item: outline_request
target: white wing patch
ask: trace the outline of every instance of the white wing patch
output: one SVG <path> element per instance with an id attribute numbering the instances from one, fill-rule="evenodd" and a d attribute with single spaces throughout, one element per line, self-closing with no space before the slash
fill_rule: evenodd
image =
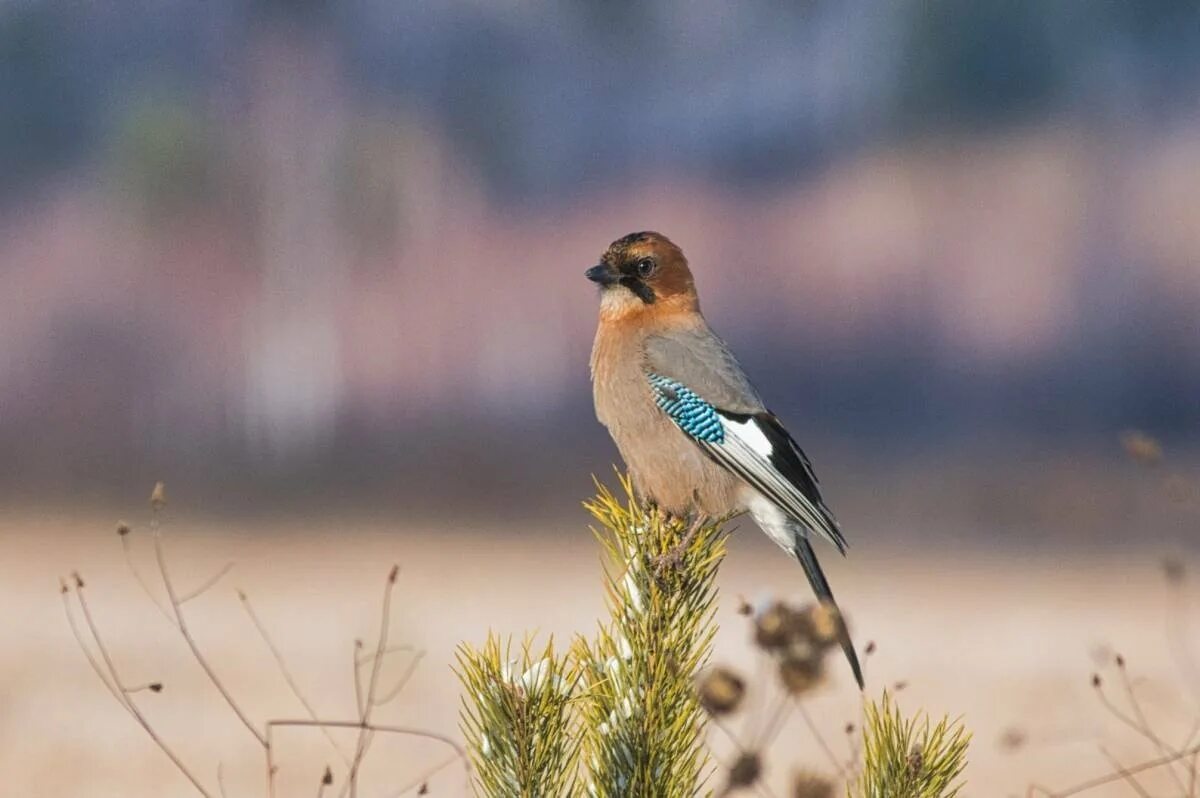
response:
<path id="1" fill-rule="evenodd" d="M 836 524 L 819 507 L 819 498 L 811 499 L 776 468 L 772 460 L 776 453 L 770 440 L 754 417 L 743 420 L 717 410 L 722 426 L 727 433 L 723 442 L 696 440 L 697 444 L 721 465 L 741 478 L 760 495 L 774 504 L 777 508 L 832 544 L 844 553 L 846 542 Z M 782 529 L 779 534 L 769 533 L 781 546 Z"/>
<path id="2" fill-rule="evenodd" d="M 767 458 L 771 455 L 773 448 L 770 442 L 756 423 L 754 419 L 750 418 L 743 422 L 728 418 L 722 418 L 722 423 L 726 430 L 739 439 L 752 451 L 762 457 Z"/>

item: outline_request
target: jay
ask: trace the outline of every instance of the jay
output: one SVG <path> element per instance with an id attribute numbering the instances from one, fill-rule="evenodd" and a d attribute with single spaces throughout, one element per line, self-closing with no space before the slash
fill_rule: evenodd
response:
<path id="1" fill-rule="evenodd" d="M 601 287 L 599 323 L 590 361 L 596 414 L 617 445 L 639 497 L 675 517 L 693 519 L 677 554 L 706 520 L 747 512 L 771 539 L 800 562 L 818 599 L 836 608 L 834 597 L 811 544 L 811 536 L 822 537 L 844 554 L 847 544 L 836 520 L 823 499 L 810 461 L 776 416 L 767 409 L 730 350 L 712 330 L 701 313 L 692 273 L 680 248 L 658 232 L 635 232 L 615 241 L 586 276 Z M 851 639 L 842 624 L 839 641 L 861 690 L 864 678 Z"/>

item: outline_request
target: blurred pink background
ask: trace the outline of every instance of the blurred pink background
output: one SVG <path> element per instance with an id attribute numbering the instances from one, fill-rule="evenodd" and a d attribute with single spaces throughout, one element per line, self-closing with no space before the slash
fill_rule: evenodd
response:
<path id="1" fill-rule="evenodd" d="M 1031 780 L 1062 786 L 1106 770 L 1101 743 L 1129 764 L 1154 754 L 1098 707 L 1087 676 L 1126 651 L 1164 735 L 1188 732 L 1175 646 L 1197 630 L 1163 632 L 1171 605 L 1159 562 L 1195 563 L 1200 502 L 1200 7 L 1193 3 L 973 2 L 656 2 L 156 0 L 113 3 L 0 2 L 0 386 L 0 601 L 12 614 L 0 628 L 0 793 L 45 796 L 177 795 L 187 787 L 90 674 L 62 618 L 57 578 L 79 567 L 89 578 L 101 623 L 131 677 L 168 681 L 152 717 L 209 777 L 222 760 L 238 794 L 259 794 L 262 763 L 129 575 L 113 527 L 118 516 L 142 525 L 152 483 L 168 483 L 172 554 L 189 586 L 234 559 L 235 571 L 195 604 L 197 635 L 260 718 L 297 713 L 231 591 L 248 589 L 323 712 L 348 713 L 350 641 L 373 634 L 379 581 L 393 561 L 403 565 L 396 638 L 428 652 L 395 717 L 454 735 L 458 688 L 449 670 L 457 643 L 536 629 L 564 640 L 593 629 L 603 601 L 597 553 L 580 506 L 618 457 L 592 412 L 587 364 L 598 299 L 583 273 L 615 237 L 648 228 L 668 234 L 689 254 L 707 315 L 811 457 L 852 545 L 850 558 L 824 558 L 857 637 L 879 641 L 870 689 L 907 681 L 906 707 L 965 715 L 975 733 L 969 795 L 1022 795 Z M 808 598 L 799 569 L 744 522 L 723 571 L 718 659 L 751 668 L 734 596 Z M 326 751 L 318 738 L 294 742 L 285 776 L 307 793 Z M 859 707 L 844 678 L 813 706 L 834 737 Z M 1164 458 L 1147 468 L 1125 456 L 1118 436 L 1133 428 L 1161 441 Z M 426 753 L 402 744 L 372 784 L 395 786 Z M 805 728 L 792 722 L 780 747 L 811 767 L 823 765 Z M 789 773 L 782 764 L 768 778 L 781 791 Z M 1029 745 L 1004 747 L 1015 728 Z"/>
<path id="2" fill-rule="evenodd" d="M 494 507 L 530 497 L 566 509 L 615 455 L 591 415 L 586 361 L 597 303 L 581 273 L 614 237 L 645 227 L 667 232 L 690 254 L 711 322 L 732 341 L 773 407 L 811 444 L 817 464 L 911 470 L 915 455 L 1020 463 L 1044 451 L 1116 456 L 1115 434 L 1137 426 L 1190 451 L 1200 430 L 1200 294 L 1200 76 L 1186 4 L 1142 12 L 988 4 L 939 12 L 865 2 L 805 5 L 787 13 L 762 5 L 677 16 L 666 3 L 618 11 L 604 4 L 394 7 L 389 4 L 148 4 L 137 11 L 26 2 L 4 8 L 6 134 L 0 152 L 11 174 L 0 210 L 0 441 L 7 453 L 0 488 L 18 495 L 124 498 L 160 475 L 188 485 L 215 510 L 297 500 L 321 485 L 336 496 L 404 496 L 419 509 L 431 494 Z"/>

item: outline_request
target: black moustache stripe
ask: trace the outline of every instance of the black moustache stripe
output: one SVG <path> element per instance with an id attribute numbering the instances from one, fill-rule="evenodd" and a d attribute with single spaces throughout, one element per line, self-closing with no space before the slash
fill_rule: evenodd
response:
<path id="1" fill-rule="evenodd" d="M 619 281 L 621 285 L 629 289 L 642 300 L 645 304 L 653 304 L 656 298 L 654 292 L 648 285 L 638 278 L 629 276 L 623 276 Z"/>

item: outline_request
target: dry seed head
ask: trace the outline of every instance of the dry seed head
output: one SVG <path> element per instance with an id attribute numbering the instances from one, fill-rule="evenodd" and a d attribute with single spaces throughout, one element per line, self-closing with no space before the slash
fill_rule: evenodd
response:
<path id="1" fill-rule="evenodd" d="M 1100 675 L 1094 673 L 1091 678 L 1091 683 L 1094 688 L 1098 688 L 1101 686 L 1102 682 Z"/>
<path id="2" fill-rule="evenodd" d="M 756 784 L 762 773 L 762 763 L 758 754 L 754 752 L 745 752 L 739 756 L 729 770 L 728 784 L 731 789 L 750 787 Z"/>
<path id="3" fill-rule="evenodd" d="M 163 509 L 166 504 L 166 499 L 165 484 L 161 481 L 155 482 L 150 498 L 150 504 L 152 509 L 157 511 Z"/>
<path id="4" fill-rule="evenodd" d="M 740 705 L 745 694 L 745 683 L 737 674 L 728 668 L 716 667 L 699 676 L 697 682 L 697 690 L 701 706 L 711 714 L 717 716 L 736 711 Z"/>
<path id="5" fill-rule="evenodd" d="M 864 650 L 864 654 L 867 656 L 870 656 L 874 654 L 876 650 L 876 644 L 873 640 L 868 642 Z"/>
<path id="6" fill-rule="evenodd" d="M 129 524 L 123 521 L 118 521 L 116 527 L 116 531 L 119 536 L 123 537 L 129 534 L 131 530 Z"/>
<path id="7" fill-rule="evenodd" d="M 787 656 L 779 662 L 779 674 L 782 684 L 789 693 L 795 696 L 801 695 L 808 692 L 820 684 L 824 674 L 822 657 L 818 655 L 805 658 Z"/>
<path id="8" fill-rule="evenodd" d="M 843 622 L 841 614 L 837 607 L 831 603 L 822 601 L 809 608 L 807 612 L 808 626 L 811 630 L 813 638 L 822 646 L 832 646 L 837 642 L 842 632 Z"/>
<path id="9" fill-rule="evenodd" d="M 779 648 L 787 641 L 790 631 L 792 612 L 783 602 L 774 602 L 755 618 L 755 643 L 766 650 L 774 650 Z"/>
<path id="10" fill-rule="evenodd" d="M 429 791 L 429 787 L 427 782 L 423 782 L 419 787 L 417 791 L 417 795 L 426 795 Z"/>
<path id="11" fill-rule="evenodd" d="M 160 682 L 153 682 L 148 685 L 149 690 L 155 693 L 160 693 L 163 689 L 163 684 Z"/>
<path id="12" fill-rule="evenodd" d="M 792 798 L 832 798 L 834 791 L 834 786 L 832 782 L 820 775 L 808 772 L 799 772 L 793 780 Z"/>
<path id="13" fill-rule="evenodd" d="M 820 658 L 823 649 L 811 638 L 807 636 L 791 638 L 783 650 L 782 654 L 785 658 L 806 660 Z"/>
<path id="14" fill-rule="evenodd" d="M 321 783 L 324 785 L 331 785 L 333 782 L 333 777 L 332 772 L 329 766 L 327 765 L 324 772 Z"/>

